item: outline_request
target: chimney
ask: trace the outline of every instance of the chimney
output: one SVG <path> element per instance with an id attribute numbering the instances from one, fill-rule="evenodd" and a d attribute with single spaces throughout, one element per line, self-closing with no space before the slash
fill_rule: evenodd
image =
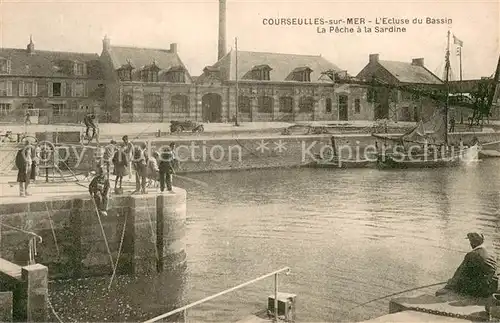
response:
<path id="1" fill-rule="evenodd" d="M 170 46 L 170 52 L 173 53 L 177 53 L 177 43 L 171 43 Z"/>
<path id="2" fill-rule="evenodd" d="M 370 54 L 369 57 L 369 63 L 377 63 L 379 60 L 379 54 Z"/>
<path id="3" fill-rule="evenodd" d="M 412 65 L 423 67 L 424 67 L 424 58 L 416 58 L 412 59 Z"/>
<path id="4" fill-rule="evenodd" d="M 27 52 L 30 54 L 34 54 L 34 50 L 35 50 L 33 41 L 32 40 L 32 35 L 30 35 L 30 42 L 27 46 Z"/>
<path id="5" fill-rule="evenodd" d="M 103 42 L 103 52 L 109 52 L 110 46 L 110 40 L 107 36 L 106 34 L 105 36 L 102 42 Z"/>
<path id="6" fill-rule="evenodd" d="M 219 60 L 226 55 L 226 0 L 219 0 L 219 25 L 218 46 L 218 60 Z"/>

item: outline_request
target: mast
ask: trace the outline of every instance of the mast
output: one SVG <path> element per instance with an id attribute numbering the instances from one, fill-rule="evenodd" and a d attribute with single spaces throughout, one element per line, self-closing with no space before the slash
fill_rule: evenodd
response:
<path id="1" fill-rule="evenodd" d="M 444 116 L 445 136 L 445 145 L 448 146 L 448 119 L 449 97 L 449 84 L 450 62 L 450 32 L 448 29 L 447 36 L 447 48 L 445 58 L 445 81 L 446 91 L 445 112 Z"/>
<path id="2" fill-rule="evenodd" d="M 236 105 L 235 112 L 236 110 L 235 119 L 235 126 L 239 126 L 238 120 L 239 100 L 239 95 L 238 76 L 238 52 L 237 41 L 237 37 L 235 37 L 235 54 L 236 52 L 235 59 L 235 71 L 236 91 L 236 98 L 235 103 L 236 101 Z"/>

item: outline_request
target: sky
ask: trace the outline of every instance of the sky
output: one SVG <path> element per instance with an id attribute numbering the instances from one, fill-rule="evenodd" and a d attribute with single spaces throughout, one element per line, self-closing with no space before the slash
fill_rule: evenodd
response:
<path id="1" fill-rule="evenodd" d="M 400 1 L 357 0 L 344 1 L 336 0 L 227 0 L 227 51 L 234 47 L 234 40 L 237 36 L 239 50 L 315 55 L 321 55 L 352 75 L 356 75 L 367 63 L 369 54 L 378 52 L 380 59 L 411 62 L 412 58 L 423 58 L 427 68 L 441 77 L 443 73 L 447 30 L 463 41 L 462 58 L 463 79 L 471 79 L 494 74 L 499 54 L 500 13 L 499 0 L 466 0 L 458 1 L 440 0 Z M 215 63 L 217 59 L 218 21 L 218 0 L 175 0 L 155 1 L 109 0 L 105 1 L 89 0 L 84 1 L 70 0 L 0 0 L 0 46 L 8 48 L 25 48 L 32 33 L 35 49 L 101 53 L 103 36 L 107 35 L 113 45 L 161 48 L 169 49 L 170 43 L 177 43 L 179 54 L 192 76 L 200 75 L 204 67 Z M 319 18 L 339 20 L 354 17 L 364 18 L 373 22 L 377 18 L 424 18 L 424 24 L 406 25 L 406 33 L 317 33 L 317 26 L 271 26 L 262 24 L 264 18 Z M 455 45 L 451 41 L 451 60 L 453 74 L 458 77 L 459 66 Z M 425 24 L 426 17 L 453 19 L 451 24 Z"/>

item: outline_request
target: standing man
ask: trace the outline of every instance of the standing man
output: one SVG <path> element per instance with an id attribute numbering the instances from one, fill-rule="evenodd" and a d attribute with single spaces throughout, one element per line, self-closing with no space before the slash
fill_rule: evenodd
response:
<path id="1" fill-rule="evenodd" d="M 140 146 L 134 147 L 134 158 L 133 163 L 135 172 L 136 182 L 136 188 L 135 192 L 137 193 L 146 194 L 146 187 L 147 165 L 145 152 L 146 154 L 146 147 L 147 149 L 145 142 Z"/>
<path id="2" fill-rule="evenodd" d="M 28 189 L 29 184 L 31 175 L 32 157 L 32 148 L 30 142 L 27 140 L 25 140 L 23 147 L 18 150 L 15 160 L 15 164 L 18 169 L 17 181 L 19 184 L 19 193 L 21 197 L 29 196 Z"/>
<path id="3" fill-rule="evenodd" d="M 134 145 L 129 140 L 128 136 L 126 135 L 122 137 L 123 145 L 124 145 L 123 150 L 126 155 L 127 155 L 128 159 L 128 169 L 129 181 L 132 181 L 132 164 L 134 149 Z"/>
<path id="4" fill-rule="evenodd" d="M 86 136 L 89 140 L 89 141 L 93 139 L 95 136 L 96 132 L 96 128 L 95 121 L 96 117 L 94 114 L 90 113 L 91 114 L 87 114 L 84 119 L 84 123 L 86 127 L 86 133 L 85 131 Z M 89 137 L 89 132 L 91 128 L 92 130 L 92 137 Z"/>
<path id="5" fill-rule="evenodd" d="M 160 155 L 159 171 L 160 179 L 160 192 L 164 192 L 165 186 L 167 186 L 168 193 L 173 192 L 172 187 L 172 177 L 175 172 L 174 167 L 174 162 L 173 153 L 170 147 L 167 147 Z"/>
<path id="6" fill-rule="evenodd" d="M 455 123 L 456 123 L 454 114 L 452 114 L 450 118 L 450 127 L 449 132 L 454 132 L 455 130 Z"/>
<path id="7" fill-rule="evenodd" d="M 27 109 L 25 116 L 25 125 L 26 125 L 30 124 L 31 126 L 31 122 L 29 109 L 28 111 Z"/>
<path id="8" fill-rule="evenodd" d="M 452 277 L 444 288 L 436 292 L 436 296 L 447 294 L 450 291 L 457 293 L 474 297 L 489 297 L 498 289 L 498 278 L 496 275 L 496 268 L 497 266 L 495 258 L 490 254 L 483 244 L 484 240 L 484 235 L 474 232 L 466 234 L 472 250 L 465 255 L 464 259 Z"/>

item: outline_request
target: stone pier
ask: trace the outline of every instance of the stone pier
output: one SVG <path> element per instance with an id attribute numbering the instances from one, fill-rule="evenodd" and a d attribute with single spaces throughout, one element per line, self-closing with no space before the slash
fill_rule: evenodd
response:
<path id="1" fill-rule="evenodd" d="M 0 313 L 2 319 L 9 314 L 9 292 L 12 292 L 12 311 L 14 316 L 29 321 L 45 321 L 47 314 L 47 278 L 60 279 L 111 275 L 118 256 L 117 274 L 124 274 L 154 278 L 156 274 L 179 276 L 186 269 L 185 236 L 186 204 L 186 191 L 175 187 L 173 194 L 151 193 L 143 195 L 112 195 L 109 203 L 108 216 L 98 218 L 95 206 L 88 193 L 80 191 L 56 195 L 36 195 L 24 198 L 14 197 L 8 200 L 2 199 L 0 206 L 0 270 L 0 299 L 2 306 Z M 36 245 L 35 265 L 28 266 L 29 256 L 28 242 L 31 237 L 29 233 L 33 233 L 42 237 L 42 242 Z"/>

